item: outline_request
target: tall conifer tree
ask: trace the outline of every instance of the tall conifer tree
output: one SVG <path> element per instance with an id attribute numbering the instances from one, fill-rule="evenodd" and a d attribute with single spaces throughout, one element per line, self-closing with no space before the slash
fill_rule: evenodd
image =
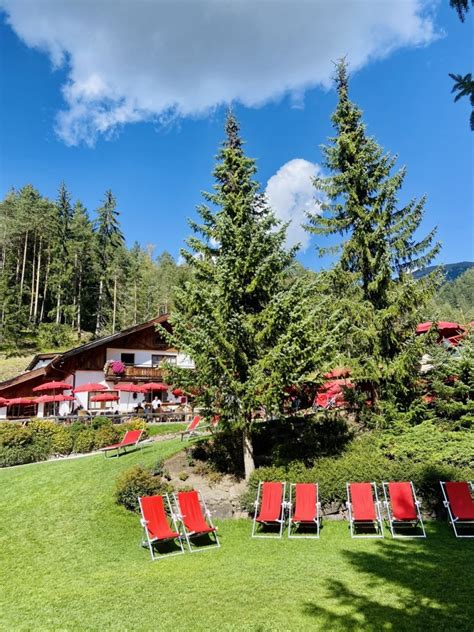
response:
<path id="1" fill-rule="evenodd" d="M 267 395 L 281 396 L 286 378 L 290 383 L 308 369 L 313 357 L 308 337 L 314 327 L 304 330 L 309 321 L 303 312 L 309 304 L 308 297 L 300 293 L 301 300 L 295 300 L 299 283 L 286 283 L 289 266 L 293 263 L 294 252 L 284 248 L 286 229 L 280 226 L 265 201 L 254 178 L 256 171 L 255 161 L 245 155 L 237 121 L 230 113 L 225 124 L 226 138 L 218 154 L 218 162 L 214 171 L 215 183 L 213 192 L 204 194 L 207 203 L 197 207 L 202 223 L 190 222 L 195 234 L 186 241 L 191 250 L 184 250 L 182 254 L 194 272 L 194 278 L 177 291 L 172 319 L 174 344 L 195 361 L 196 371 L 188 372 L 175 370 L 174 376 L 199 388 L 198 401 L 213 413 L 221 415 L 221 426 L 240 431 L 243 445 L 243 461 L 246 477 L 254 468 L 251 432 L 254 414 L 259 405 L 268 402 Z M 298 308 L 297 325 L 293 322 L 291 305 Z M 293 325 L 293 335 L 288 334 Z"/>
<path id="2" fill-rule="evenodd" d="M 378 398 L 384 385 L 398 381 L 403 383 L 413 362 L 408 350 L 407 342 L 412 336 L 420 311 L 434 291 L 434 280 L 431 276 L 417 282 L 412 278 L 411 271 L 429 264 L 439 250 L 439 244 L 434 244 L 435 230 L 419 240 L 416 235 L 422 221 L 425 199 L 413 199 L 400 207 L 398 198 L 406 173 L 405 167 L 393 173 L 396 157 L 384 152 L 373 137 L 368 136 L 361 111 L 349 98 L 347 66 L 344 59 L 337 64 L 336 80 L 338 103 L 332 119 L 336 134 L 323 149 L 325 160 L 324 165 L 331 175 L 315 178 L 315 186 L 320 195 L 323 215 L 311 215 L 308 230 L 318 235 L 327 236 L 337 235 L 343 238 L 339 246 L 340 258 L 335 269 L 335 287 L 338 287 L 342 298 L 349 296 L 354 305 L 352 312 L 357 329 L 353 335 L 360 343 L 357 351 L 360 377 L 369 381 L 372 386 L 374 399 Z M 329 250 L 320 247 L 321 254 Z"/>

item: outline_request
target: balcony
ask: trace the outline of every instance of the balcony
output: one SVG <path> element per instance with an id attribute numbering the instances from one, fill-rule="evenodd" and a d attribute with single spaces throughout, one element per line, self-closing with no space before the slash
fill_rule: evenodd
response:
<path id="1" fill-rule="evenodd" d="M 151 381 L 149 380 L 158 381 L 162 381 L 162 370 L 157 367 L 129 366 L 125 366 L 125 371 L 119 375 L 115 374 L 110 367 L 107 368 L 105 376 L 107 380 L 116 382 L 121 381 Z"/>

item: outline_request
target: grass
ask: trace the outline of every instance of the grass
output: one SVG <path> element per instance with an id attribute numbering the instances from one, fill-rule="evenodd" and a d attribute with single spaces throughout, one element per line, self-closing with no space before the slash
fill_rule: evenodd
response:
<path id="1" fill-rule="evenodd" d="M 150 436 L 154 436 L 175 433 L 180 433 L 185 430 L 188 424 L 184 423 L 176 422 L 168 422 L 170 423 L 148 424 L 147 427 L 147 431 Z"/>
<path id="2" fill-rule="evenodd" d="M 178 440 L 157 443 L 115 460 L 94 456 L 81 459 L 30 465 L 0 471 L 0 586 L 0 628 L 7 630 L 216 630 L 288 631 L 323 630 L 372 631 L 391 630 L 416 632 L 450 630 L 472 632 L 474 615 L 474 541 L 456 541 L 446 523 L 428 523 L 428 540 L 350 540 L 345 522 L 326 522 L 319 541 L 284 540 L 251 540 L 249 520 L 219 522 L 221 549 L 151 562 L 147 550 L 139 547 L 140 532 L 138 517 L 113 504 L 113 487 L 117 473 L 137 463 L 151 464 L 176 452 L 183 446 Z"/>
<path id="3" fill-rule="evenodd" d="M 0 382 L 4 381 L 13 377 L 24 371 L 29 363 L 34 358 L 32 354 L 13 356 L 10 357 L 0 352 Z"/>

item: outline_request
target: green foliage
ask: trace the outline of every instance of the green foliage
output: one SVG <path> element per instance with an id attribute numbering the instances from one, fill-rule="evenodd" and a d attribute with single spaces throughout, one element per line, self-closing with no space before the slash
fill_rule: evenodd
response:
<path id="1" fill-rule="evenodd" d="M 428 305 L 425 312 L 425 320 L 430 320 L 434 321 L 443 320 L 448 320 L 458 322 L 463 325 L 474 320 L 474 268 L 470 268 L 452 282 L 445 282 L 440 288 Z"/>
<path id="2" fill-rule="evenodd" d="M 31 428 L 23 427 L 19 424 L 8 422 L 0 423 L 0 467 L 4 467 L 39 461 L 47 459 L 51 451 L 51 445 L 49 440 L 39 436 Z"/>
<path id="3" fill-rule="evenodd" d="M 432 275 L 416 281 L 410 273 L 413 269 L 426 266 L 439 250 L 439 244 L 433 244 L 435 230 L 419 241 L 415 237 L 423 218 L 424 198 L 400 205 L 398 199 L 405 176 L 405 168 L 393 173 L 396 157 L 384 153 L 374 138 L 367 135 L 361 110 L 350 100 L 346 62 L 342 60 L 337 65 L 336 80 L 339 100 L 332 119 L 336 134 L 323 149 L 324 165 L 331 175 L 315 178 L 315 186 L 320 195 L 323 214 L 310 215 L 309 231 L 326 237 L 339 236 L 342 240 L 338 248 L 340 257 L 332 276 L 342 315 L 342 325 L 345 329 L 341 351 L 353 372 L 352 377 L 370 394 L 374 410 L 378 400 L 392 397 L 407 398 L 416 375 L 420 350 L 414 334 L 421 310 L 435 289 L 436 278 Z M 321 255 L 329 249 L 320 248 Z"/>
<path id="4" fill-rule="evenodd" d="M 94 417 L 93 417 L 91 421 L 90 425 L 94 430 L 98 430 L 98 429 L 103 427 L 104 426 L 110 426 L 112 425 L 112 421 L 110 417 L 98 415 Z"/>
<path id="5" fill-rule="evenodd" d="M 115 487 L 115 499 L 117 503 L 123 506 L 130 511 L 139 512 L 139 505 L 138 498 L 141 496 L 158 495 L 169 491 L 169 486 L 161 481 L 151 473 L 150 470 L 137 465 L 122 473 L 118 478 Z"/>
<path id="6" fill-rule="evenodd" d="M 120 440 L 121 436 L 120 431 L 116 427 L 111 424 L 104 424 L 95 432 L 94 445 L 95 449 L 99 449 L 107 446 L 116 444 Z"/>
<path id="7" fill-rule="evenodd" d="M 214 171 L 215 184 L 213 192 L 204 194 L 206 204 L 197 207 L 201 223 L 189 222 L 195 234 L 186 241 L 190 249 L 181 252 L 193 272 L 193 278 L 176 292 L 176 308 L 172 316 L 173 344 L 193 359 L 196 368 L 193 372 L 170 369 L 171 380 L 180 386 L 197 388 L 197 401 L 210 415 L 218 413 L 221 419 L 220 426 L 239 430 L 244 434 L 245 466 L 247 473 L 253 467 L 250 434 L 254 410 L 263 404 L 272 412 L 281 408 L 287 380 L 297 381 L 314 368 L 315 358 L 328 355 L 328 345 L 321 344 L 327 327 L 332 323 L 332 312 L 321 307 L 317 318 L 314 297 L 319 296 L 318 289 L 306 276 L 295 277 L 293 284 L 288 282 L 288 275 L 294 260 L 294 251 L 285 250 L 286 227 L 280 225 L 260 192 L 259 184 L 254 178 L 256 171 L 256 162 L 245 155 L 237 121 L 230 113 L 225 126 L 226 138 L 218 154 L 218 161 Z M 327 300 L 325 293 L 321 293 L 321 305 Z"/>
<path id="8" fill-rule="evenodd" d="M 95 447 L 96 435 L 95 431 L 91 428 L 87 428 L 77 434 L 75 438 L 74 445 L 74 453 L 87 453 L 93 451 Z"/>
<path id="9" fill-rule="evenodd" d="M 119 425 L 121 436 L 122 438 L 126 431 L 131 430 L 143 430 L 142 436 L 142 440 L 148 438 L 149 435 L 147 423 L 142 419 L 138 418 L 132 418 L 127 422 Z"/>
<path id="10" fill-rule="evenodd" d="M 43 323 L 38 327 L 37 334 L 37 344 L 40 349 L 54 349 L 67 348 L 73 345 L 76 339 L 73 330 L 69 325 L 53 323 Z"/>
<path id="11" fill-rule="evenodd" d="M 246 491 L 242 498 L 242 506 L 249 511 L 253 511 L 259 481 L 318 482 L 320 498 L 323 505 L 334 503 L 340 506 L 347 500 L 346 483 L 361 481 L 412 480 L 429 509 L 439 508 L 440 502 L 439 480 L 470 480 L 474 475 L 472 436 L 466 434 L 450 447 L 445 447 L 441 455 L 440 442 L 433 441 L 426 445 L 430 430 L 427 426 L 416 440 L 387 438 L 381 439 L 376 435 L 365 435 L 354 441 L 340 457 L 324 457 L 316 460 L 313 467 L 307 468 L 303 463 L 295 461 L 287 466 L 273 466 L 258 468 L 250 478 Z"/>

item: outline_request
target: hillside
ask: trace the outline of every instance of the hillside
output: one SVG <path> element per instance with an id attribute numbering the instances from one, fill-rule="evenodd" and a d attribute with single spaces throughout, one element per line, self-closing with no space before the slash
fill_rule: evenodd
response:
<path id="1" fill-rule="evenodd" d="M 433 271 L 438 268 L 442 269 L 445 275 L 446 281 L 450 282 L 455 280 L 465 272 L 470 269 L 474 267 L 474 262 L 463 261 L 465 262 L 460 262 L 448 264 L 444 264 L 439 266 L 429 266 L 420 270 L 415 271 L 412 275 L 416 278 L 422 278 Z"/>

